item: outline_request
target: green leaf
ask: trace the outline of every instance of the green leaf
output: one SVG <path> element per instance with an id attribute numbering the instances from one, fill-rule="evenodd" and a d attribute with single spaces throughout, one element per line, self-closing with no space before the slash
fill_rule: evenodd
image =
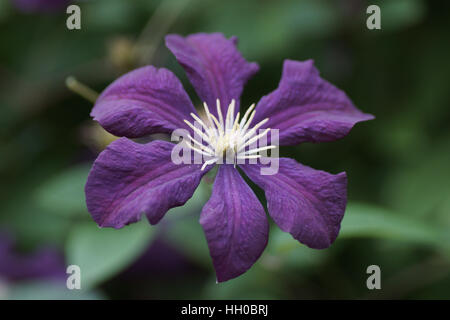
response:
<path id="1" fill-rule="evenodd" d="M 92 1 L 86 4 L 84 23 L 94 30 L 99 31 L 117 31 L 125 28 L 129 28 L 135 20 L 136 18 L 137 10 L 135 6 L 130 5 L 127 1 L 115 0 L 110 0 L 106 1 Z"/>
<path id="2" fill-rule="evenodd" d="M 59 244 L 63 242 L 70 227 L 70 220 L 61 216 L 57 216 L 39 207 L 32 201 L 23 197 L 18 197 L 5 207 L 1 208 L 3 215 L 0 214 L 0 226 L 9 229 L 19 241 L 20 245 L 30 249 L 40 245 L 51 243 Z"/>
<path id="3" fill-rule="evenodd" d="M 181 252 L 200 265 L 211 267 L 212 264 L 205 236 L 202 228 L 198 220 L 198 216 L 191 215 L 180 219 L 170 227 L 169 233 L 169 239 L 172 243 L 177 245 Z"/>
<path id="4" fill-rule="evenodd" d="M 167 220 L 170 221 L 170 226 L 167 230 L 166 237 L 174 244 L 185 254 L 200 265 L 211 266 L 211 261 L 204 233 L 198 221 L 202 207 L 207 200 L 209 193 L 209 187 L 203 180 L 192 197 L 184 206 L 171 209 L 166 215 Z"/>
<path id="5" fill-rule="evenodd" d="M 175 222 L 179 220 L 179 218 L 184 218 L 189 216 L 193 214 L 200 214 L 202 208 L 208 199 L 210 195 L 211 189 L 209 185 L 203 181 L 201 182 L 190 199 L 182 206 L 176 207 L 169 210 L 166 215 L 165 219 Z"/>
<path id="6" fill-rule="evenodd" d="M 390 30 L 394 30 L 409 27 L 421 21 L 425 15 L 425 10 L 426 8 L 422 0 L 396 0 L 394 1 L 380 1 L 379 3 L 381 11 L 381 23 L 382 29 Z"/>
<path id="7" fill-rule="evenodd" d="M 90 169 L 90 165 L 84 164 L 69 169 L 56 176 L 52 177 L 39 188 L 35 196 L 36 201 L 43 209 L 64 215 L 70 215 L 81 214 L 87 216 L 87 210 L 85 200 L 84 188 L 88 175 Z"/>
<path id="8" fill-rule="evenodd" d="M 283 231 L 276 226 L 271 229 L 269 235 L 269 243 L 261 258 L 261 265 L 267 269 L 272 270 L 282 270 L 287 267 L 296 269 L 301 268 L 304 270 L 313 270 L 312 268 L 321 263 L 327 255 L 327 251 L 321 250 L 315 250 L 307 247 L 292 237 L 289 233 Z"/>
<path id="9" fill-rule="evenodd" d="M 275 299 L 286 298 L 282 295 L 287 291 L 283 289 L 283 283 L 271 272 L 258 267 L 256 264 L 251 269 L 238 277 L 228 281 L 220 283 L 216 283 L 215 277 L 209 278 L 205 283 L 202 293 L 204 299 L 257 299 L 261 300 L 270 299 Z"/>
<path id="10" fill-rule="evenodd" d="M 418 216 L 450 226 L 450 183 L 450 170 L 448 170 L 450 159 L 450 145 L 448 138 L 442 142 L 438 142 L 431 145 L 429 149 L 421 150 L 420 154 L 416 155 L 411 164 L 398 169 L 394 174 L 390 175 L 384 188 L 384 197 L 391 206 L 402 213 Z"/>
<path id="11" fill-rule="evenodd" d="M 306 0 L 290 2 L 272 1 L 256 1 L 218 2 L 203 1 L 203 6 L 210 14 L 205 17 L 205 31 L 214 31 L 219 30 L 227 35 L 236 35 L 240 38 L 239 48 L 246 58 L 258 60 L 282 52 L 293 45 L 294 40 L 296 45 L 311 36 L 320 36 L 332 33 L 337 30 L 337 12 L 333 5 L 323 1 Z M 247 23 L 250 16 L 252 23 Z M 231 15 L 234 19 L 230 20 Z"/>
<path id="12" fill-rule="evenodd" d="M 397 214 L 388 210 L 365 204 L 355 203 L 350 203 L 347 208 L 342 224 L 342 228 L 339 237 L 365 237 L 386 238 L 416 242 L 426 244 L 436 244 L 441 234 L 441 229 L 435 226 L 426 223 L 411 216 Z"/>
<path id="13" fill-rule="evenodd" d="M 7 0 L 0 0 L 0 22 L 1 22 L 9 16 L 12 10 L 11 10 L 9 1 Z"/>
<path id="14" fill-rule="evenodd" d="M 90 223 L 83 223 L 74 228 L 68 239 L 66 250 L 67 258 L 68 265 L 78 265 L 81 270 L 81 284 L 82 288 L 90 288 L 120 272 L 129 265 L 148 247 L 154 233 L 155 229 L 143 221 L 130 225 L 118 230 L 110 228 L 99 228 L 94 222 Z"/>
<path id="15" fill-rule="evenodd" d="M 77 290 L 70 290 L 65 286 L 65 282 L 58 283 L 50 281 L 33 281 L 17 284 L 7 289 L 5 297 L 9 300 L 86 300 L 96 300 L 105 299 L 104 295 L 97 291 Z"/>

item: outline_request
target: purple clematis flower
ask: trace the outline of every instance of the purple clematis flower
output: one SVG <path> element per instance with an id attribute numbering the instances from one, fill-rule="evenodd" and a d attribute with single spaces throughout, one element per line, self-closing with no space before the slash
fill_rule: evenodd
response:
<path id="1" fill-rule="evenodd" d="M 248 153 L 239 151 L 242 146 L 257 135 L 256 129 L 261 129 L 266 136 L 271 129 L 279 129 L 279 145 L 293 145 L 305 142 L 319 142 L 332 141 L 344 137 L 357 122 L 373 119 L 372 115 L 363 113 L 356 108 L 345 93 L 321 78 L 312 61 L 285 61 L 281 80 L 278 88 L 260 100 L 256 107 L 251 106 L 240 122 L 239 101 L 244 85 L 259 69 L 258 64 L 247 62 L 238 51 L 236 38 L 226 39 L 221 33 L 208 34 L 196 34 L 185 37 L 170 34 L 166 38 L 166 44 L 184 68 L 199 97 L 205 102 L 206 118 L 199 116 L 179 80 L 167 69 L 150 66 L 139 68 L 114 81 L 99 97 L 91 114 L 108 132 L 122 137 L 114 142 L 98 156 L 89 175 L 85 190 L 88 210 L 99 226 L 119 228 L 139 220 L 144 212 L 151 224 L 156 224 L 170 208 L 183 205 L 193 194 L 204 174 L 210 170 L 224 153 L 233 150 L 235 158 L 247 159 L 260 158 L 259 150 Z M 307 246 L 319 249 L 329 247 L 337 237 L 346 206 L 346 190 L 347 180 L 345 172 L 334 175 L 302 165 L 292 159 L 280 158 L 278 174 L 260 175 L 263 162 L 237 164 L 247 176 L 265 191 L 269 214 L 279 227 Z M 251 267 L 259 257 L 267 244 L 269 227 L 264 208 L 237 169 L 235 164 L 220 164 L 214 183 L 211 197 L 201 212 L 200 222 L 204 230 L 219 283 L 238 276 Z M 164 141 L 154 141 L 147 144 L 138 144 L 128 139 L 155 133 L 171 133 L 180 127 L 194 133 L 191 120 L 199 121 L 203 127 L 201 131 L 211 141 L 191 148 L 209 156 L 210 161 L 200 164 L 175 164 L 171 159 L 171 153 L 175 145 Z M 207 108 L 216 105 L 218 109 Z"/>
<path id="2" fill-rule="evenodd" d="M 67 7 L 71 0 L 12 0 L 13 4 L 21 11 L 26 13 L 45 12 L 57 12 L 62 10 Z"/>
<path id="3" fill-rule="evenodd" d="M 21 254 L 17 253 L 14 247 L 15 246 L 14 239 L 8 233 L 0 233 L 0 280 L 5 280 L 8 282 L 22 281 L 21 280 L 44 278 L 49 279 L 60 280 L 64 279 L 66 275 L 64 261 L 62 254 L 54 248 L 47 247 L 41 248 L 30 254 Z"/>

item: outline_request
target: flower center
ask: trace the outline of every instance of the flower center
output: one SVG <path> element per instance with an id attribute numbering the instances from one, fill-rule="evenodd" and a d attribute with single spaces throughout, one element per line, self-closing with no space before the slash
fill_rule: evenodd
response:
<path id="1" fill-rule="evenodd" d="M 252 148 L 258 141 L 269 133 L 270 127 L 257 134 L 257 130 L 269 120 L 268 117 L 250 128 L 250 126 L 255 115 L 255 104 L 252 104 L 240 120 L 240 111 L 234 117 L 235 103 L 234 98 L 229 105 L 225 119 L 222 115 L 219 98 L 216 103 L 218 119 L 210 112 L 208 106 L 204 102 L 205 117 L 204 121 L 194 114 L 190 113 L 195 122 L 195 126 L 187 120 L 183 121 L 192 128 L 196 134 L 196 139 L 189 135 L 187 136 L 191 142 L 187 144 L 191 149 L 201 154 L 207 158 L 202 167 L 202 171 L 208 165 L 221 162 L 225 157 L 227 163 L 233 163 L 235 166 L 238 160 L 253 159 L 261 158 L 260 152 L 274 148 L 277 146 L 265 146 Z"/>

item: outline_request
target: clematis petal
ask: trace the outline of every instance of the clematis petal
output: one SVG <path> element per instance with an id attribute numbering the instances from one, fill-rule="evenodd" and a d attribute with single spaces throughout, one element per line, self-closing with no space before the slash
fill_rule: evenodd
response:
<path id="1" fill-rule="evenodd" d="M 195 111 L 191 101 L 176 76 L 168 70 L 163 68 L 159 69 L 152 66 L 146 66 L 130 72 L 119 78 L 106 88 L 98 99 L 91 113 L 92 117 L 96 120 L 108 131 L 117 136 L 125 136 L 131 138 L 141 137 L 148 134 L 159 133 L 169 133 L 178 128 L 188 128 L 182 120 L 191 118 L 190 113 Z"/>
<path id="2" fill-rule="evenodd" d="M 210 108 L 210 111 L 216 115 L 216 99 L 220 99 L 223 114 L 226 114 L 227 109 L 232 99 L 236 99 L 236 104 L 235 113 L 239 108 L 239 100 L 245 83 L 259 70 L 259 66 L 255 63 L 249 63 L 242 56 L 236 47 L 237 43 L 237 38 L 233 37 L 227 40 L 222 33 L 213 33 L 211 34 L 199 33 L 184 38 L 178 35 L 170 35 L 166 36 L 166 45 L 172 52 L 180 63 L 184 68 L 190 81 L 194 87 L 201 100 L 207 103 Z"/>
<path id="3" fill-rule="evenodd" d="M 295 239 L 312 248 L 320 249 L 329 247 L 335 241 L 340 229 L 340 224 L 344 214 L 346 205 L 346 194 L 347 178 L 345 172 L 334 175 L 299 164 L 294 159 L 280 158 L 279 171 L 273 175 L 260 175 L 261 165 L 242 165 L 241 167 L 250 179 L 265 191 L 269 213 L 276 223 L 282 230 L 290 233 Z"/>
<path id="4" fill-rule="evenodd" d="M 221 165 L 215 180 L 211 197 L 202 210 L 200 221 L 205 233 L 215 269 L 218 282 L 223 282 L 238 276 L 250 268 L 260 256 L 266 246 L 268 238 L 268 222 L 263 208 L 253 192 L 243 179 L 237 170 L 232 165 Z"/>
<path id="5" fill-rule="evenodd" d="M 69 4 L 71 0 L 13 0 L 12 3 L 17 9 L 25 13 L 41 13 L 60 12 L 64 10 Z"/>
<path id="6" fill-rule="evenodd" d="M 284 61 L 283 73 L 278 88 L 268 95 L 263 97 L 257 105 L 254 122 L 256 123 L 266 118 L 270 120 L 265 124 L 265 128 L 279 129 L 279 145 L 293 145 L 304 142 L 323 142 L 336 140 L 345 137 L 354 125 L 359 122 L 374 119 L 372 115 L 363 113 L 356 108 L 344 92 L 320 77 L 318 70 L 313 66 L 313 60 L 308 60 L 303 62 L 288 60 Z"/>
<path id="7" fill-rule="evenodd" d="M 59 280 L 64 279 L 66 275 L 65 271 L 66 269 L 62 253 L 52 247 L 47 246 L 42 247 L 31 253 L 26 254 L 22 254 L 15 250 L 16 245 L 15 241 L 9 233 L 0 232 L 0 277 L 11 282 L 16 281 L 43 278 Z"/>
<path id="8" fill-rule="evenodd" d="M 99 226 L 120 228 L 126 225 L 140 220 L 142 213 L 146 214 L 151 224 L 156 224 L 170 208 L 183 205 L 187 200 L 191 198 L 202 177 L 212 166 L 200 171 L 201 165 L 194 165 L 174 164 L 171 160 L 171 151 L 175 145 L 164 141 L 154 141 L 145 145 L 136 143 L 125 138 L 121 138 L 110 144 L 107 149 L 102 152 L 96 160 L 90 173 L 85 187 L 86 199 L 88 210 Z"/>

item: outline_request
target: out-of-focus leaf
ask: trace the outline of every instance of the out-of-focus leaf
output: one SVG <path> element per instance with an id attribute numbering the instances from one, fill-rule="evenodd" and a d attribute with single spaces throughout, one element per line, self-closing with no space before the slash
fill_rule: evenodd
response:
<path id="1" fill-rule="evenodd" d="M 66 287 L 64 282 L 56 282 L 32 281 L 34 282 L 29 282 L 18 284 L 8 288 L 6 299 L 11 300 L 87 300 L 100 300 L 106 298 L 103 294 L 97 291 L 77 290 L 70 290 Z"/>
<path id="2" fill-rule="evenodd" d="M 409 27 L 420 21 L 424 17 L 425 13 L 425 7 L 424 3 L 420 0 L 397 0 L 393 1 L 389 1 L 373 2 L 379 5 L 381 10 L 381 24 L 382 30 L 391 30 Z"/>
<path id="3" fill-rule="evenodd" d="M 417 156 L 413 164 L 406 167 L 402 168 L 390 176 L 385 187 L 383 196 L 393 208 L 406 214 L 417 216 L 427 217 L 427 220 L 433 220 L 437 223 L 445 224 L 450 227 L 450 172 L 449 168 L 450 160 L 450 145 L 447 141 L 444 143 L 434 145 L 429 151 Z"/>
<path id="4" fill-rule="evenodd" d="M 107 279 L 121 271 L 136 259 L 148 246 L 156 230 L 150 226 L 144 220 L 140 222 L 130 225 L 118 230 L 110 228 L 99 228 L 94 222 L 81 224 L 75 227 L 69 236 L 66 249 L 66 260 L 69 265 L 78 265 L 81 270 L 81 284 L 82 288 L 91 288 L 97 284 Z"/>
<path id="5" fill-rule="evenodd" d="M 37 203 L 44 209 L 57 213 L 65 215 L 82 214 L 87 216 L 87 210 L 85 202 L 84 188 L 90 168 L 89 165 L 84 164 L 69 169 L 45 182 L 43 184 L 38 190 L 36 194 Z"/>
<path id="6" fill-rule="evenodd" d="M 210 186 L 203 181 L 201 182 L 191 198 L 182 206 L 176 207 L 169 210 L 164 218 L 165 219 L 170 221 L 174 223 L 176 222 L 181 218 L 185 218 L 194 214 L 198 214 L 198 218 L 204 204 L 205 204 L 208 199 L 210 195 Z"/>
<path id="7" fill-rule="evenodd" d="M 203 230 L 198 221 L 198 216 L 192 215 L 187 217 L 183 217 L 170 226 L 169 235 L 168 234 L 170 240 L 179 247 L 181 252 L 199 264 L 208 267 L 212 267 L 212 263 Z"/>
<path id="8" fill-rule="evenodd" d="M 53 161 L 50 159 L 46 159 L 35 168 L 30 169 L 17 180 L 10 183 L 5 183 L 1 192 L 2 198 L 0 202 L 0 229 L 5 229 L 11 232 L 18 242 L 20 247 L 30 249 L 40 245 L 44 245 L 50 243 L 58 245 L 62 244 L 71 225 L 71 221 L 63 216 L 53 214 L 52 212 L 39 206 L 36 202 L 34 197 L 42 182 L 54 172 L 56 168 L 60 168 L 61 164 L 57 161 Z"/>
<path id="9" fill-rule="evenodd" d="M 132 5 L 133 2 L 118 0 L 106 0 L 101 1 L 92 1 L 86 4 L 85 13 L 84 23 L 94 30 L 98 31 L 103 30 L 117 31 L 123 29 L 129 28 L 133 24 L 129 22 L 135 22 L 138 7 Z"/>
<path id="10" fill-rule="evenodd" d="M 297 44 L 307 37 L 328 34 L 336 31 L 337 13 L 332 3 L 323 1 L 308 0 L 298 1 L 235 1 L 213 2 L 203 0 L 199 2 L 205 10 L 209 13 L 206 17 L 206 31 L 220 31 L 228 35 L 236 35 L 241 39 L 239 47 L 247 59 L 259 59 L 279 53 L 293 45 L 293 40 Z M 232 21 L 228 17 L 233 17 Z"/>
<path id="11" fill-rule="evenodd" d="M 8 0 L 0 0 L 0 21 L 1 23 L 3 19 L 7 18 L 11 11 L 10 5 Z"/>
<path id="12" fill-rule="evenodd" d="M 411 216 L 397 214 L 388 210 L 365 204 L 355 203 L 350 203 L 348 207 L 342 223 L 342 228 L 339 237 L 341 239 L 347 237 L 365 237 L 386 238 L 409 241 L 426 244 L 439 244 L 439 240 L 442 235 L 441 229 Z"/>
<path id="13" fill-rule="evenodd" d="M 270 230 L 268 245 L 261 258 L 261 265 L 270 270 L 280 270 L 283 268 L 307 269 L 318 265 L 326 257 L 327 252 L 323 250 L 316 250 L 306 247 L 296 240 L 288 233 L 283 231 L 276 226 Z"/>
<path id="14" fill-rule="evenodd" d="M 208 199 L 209 187 L 202 181 L 192 197 L 184 206 L 171 209 L 167 213 L 165 218 L 169 223 L 167 233 L 167 239 L 174 244 L 188 257 L 192 259 L 201 265 L 207 266 L 211 266 L 212 264 L 203 230 L 198 220 L 203 206 Z"/>
<path id="15" fill-rule="evenodd" d="M 206 282 L 203 294 L 204 294 L 204 298 L 211 299 L 275 299 L 283 297 L 283 290 L 281 290 L 282 283 L 280 283 L 275 275 L 268 271 L 258 267 L 256 264 L 249 271 L 238 277 L 228 281 L 220 283 L 217 283 L 213 277 Z M 266 289 L 270 287 L 270 291 Z"/>
<path id="16" fill-rule="evenodd" d="M 33 202 L 26 199 L 17 198 L 16 202 L 1 210 L 5 210 L 0 215 L 0 229 L 10 230 L 19 241 L 21 246 L 28 248 L 32 248 L 38 245 L 48 243 L 61 244 L 65 237 L 70 227 L 70 221 L 61 216 L 57 216 L 39 207 Z"/>

